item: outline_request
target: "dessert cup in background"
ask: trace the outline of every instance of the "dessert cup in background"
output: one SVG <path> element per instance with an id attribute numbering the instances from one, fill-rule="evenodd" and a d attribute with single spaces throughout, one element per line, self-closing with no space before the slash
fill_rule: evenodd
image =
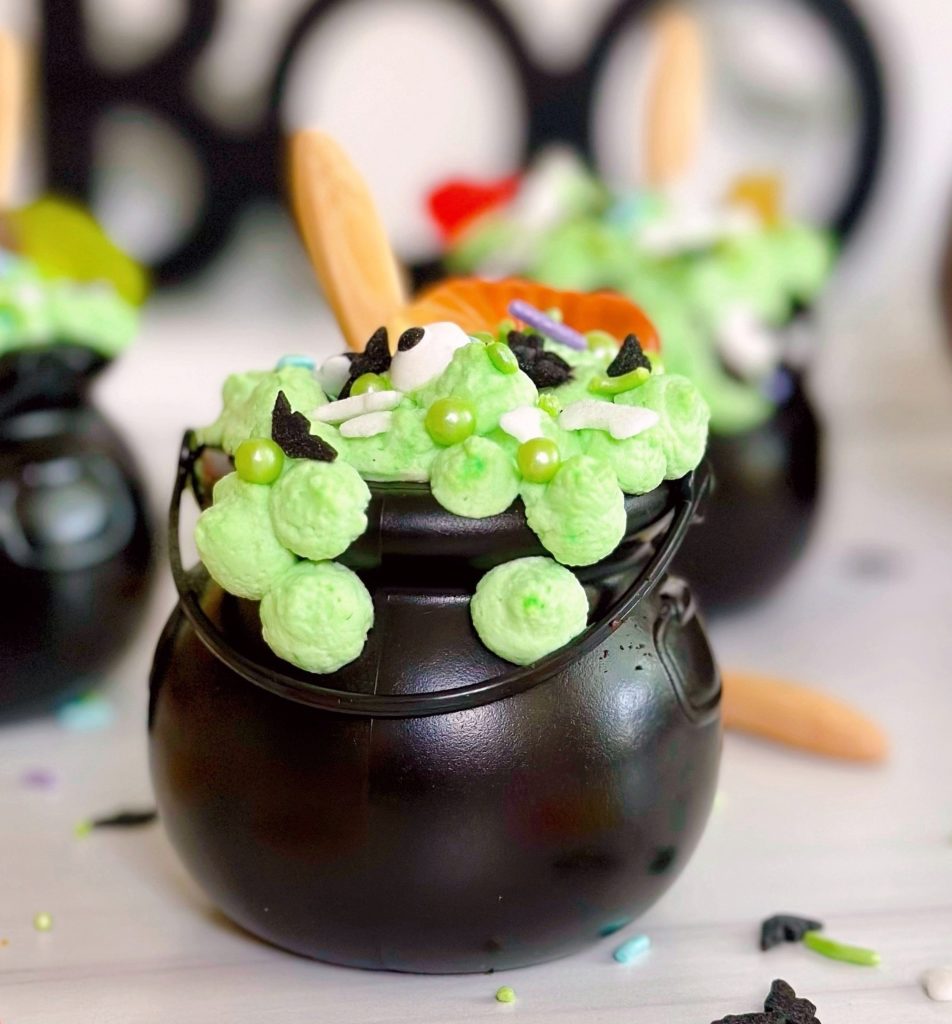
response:
<path id="1" fill-rule="evenodd" d="M 133 339 L 146 286 L 143 272 L 106 237 L 88 214 L 72 204 L 47 197 L 17 210 L 6 200 L 18 139 L 21 62 L 16 42 L 0 32 L 0 436 L 0 587 L 7 598 L 0 633 L 0 719 L 51 709 L 55 702 L 94 684 L 138 626 L 152 562 L 150 536 L 136 469 L 122 438 L 89 401 L 92 378 Z"/>
<path id="2" fill-rule="evenodd" d="M 92 686 L 134 633 L 140 621 L 152 563 L 152 545 L 135 464 L 119 433 L 86 399 L 90 375 L 103 362 L 89 350 L 70 345 L 54 345 L 0 356 L 0 498 L 3 526 L 0 542 L 0 584 L 8 598 L 0 634 L 0 717 L 7 718 L 50 710 L 55 703 Z"/>
<path id="3" fill-rule="evenodd" d="M 677 566 L 695 586 L 705 609 L 713 612 L 757 600 L 775 586 L 799 557 L 810 534 L 822 488 L 822 433 L 809 397 L 808 373 L 817 332 L 811 313 L 832 266 L 835 244 L 832 233 L 796 223 L 784 210 L 782 181 L 770 174 L 745 174 L 703 203 L 685 189 L 704 117 L 705 49 L 698 24 L 688 12 L 670 6 L 655 18 L 654 62 L 639 160 L 645 187 L 629 193 L 615 193 L 592 173 L 578 154 L 557 146 L 541 151 L 523 175 L 486 183 L 456 178 L 430 193 L 429 209 L 445 243 L 445 271 L 486 276 L 517 274 L 560 288 L 615 290 L 639 303 L 659 327 L 667 368 L 694 380 L 712 408 L 710 459 L 715 481 L 706 516 L 718 527 L 694 531 Z M 863 138 L 878 127 L 880 102 L 861 54 L 846 53 L 864 96 Z M 845 205 L 850 225 L 875 176 L 878 136 L 853 185 L 857 193 Z"/>

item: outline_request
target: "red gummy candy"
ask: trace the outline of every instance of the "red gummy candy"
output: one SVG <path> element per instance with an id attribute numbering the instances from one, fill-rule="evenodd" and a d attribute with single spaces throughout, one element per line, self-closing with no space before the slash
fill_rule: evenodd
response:
<path id="1" fill-rule="evenodd" d="M 427 197 L 427 206 L 430 215 L 445 239 L 451 240 L 463 231 L 467 225 L 481 215 L 505 204 L 512 200 L 518 191 L 521 176 L 516 174 L 494 182 L 483 183 L 460 179 L 453 179 L 434 189 Z"/>

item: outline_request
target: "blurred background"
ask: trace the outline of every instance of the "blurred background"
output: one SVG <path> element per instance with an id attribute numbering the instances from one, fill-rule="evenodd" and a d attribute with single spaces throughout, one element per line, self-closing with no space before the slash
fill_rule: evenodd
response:
<path id="1" fill-rule="evenodd" d="M 456 173 L 485 178 L 513 172 L 546 137 L 560 136 L 587 149 L 610 184 L 636 184 L 646 73 L 647 3 L 616 4 L 611 0 L 497 0 L 499 5 L 449 0 L 360 0 L 311 4 L 297 0 L 2 0 L 0 19 L 31 42 L 38 98 L 16 197 L 25 200 L 46 188 L 87 199 L 118 242 L 155 268 L 157 283 L 188 285 L 172 302 L 219 324 L 223 318 L 274 320 L 284 312 L 318 315 L 321 303 L 281 202 L 283 134 L 299 124 L 322 125 L 339 136 L 369 180 L 401 256 L 412 262 L 434 257 L 437 239 L 422 202 L 429 187 Z M 952 138 L 946 46 L 952 10 L 943 0 L 824 2 L 820 0 L 698 0 L 693 6 L 704 28 L 711 78 L 706 130 L 691 182 L 706 194 L 748 167 L 782 168 L 793 213 L 816 221 L 846 219 L 853 233 L 826 303 L 832 330 L 864 338 L 861 347 L 839 342 L 822 353 L 818 388 L 844 402 L 866 372 L 868 347 L 901 334 L 906 363 L 935 344 L 940 265 L 952 192 Z M 869 92 L 878 80 L 885 95 Z"/>

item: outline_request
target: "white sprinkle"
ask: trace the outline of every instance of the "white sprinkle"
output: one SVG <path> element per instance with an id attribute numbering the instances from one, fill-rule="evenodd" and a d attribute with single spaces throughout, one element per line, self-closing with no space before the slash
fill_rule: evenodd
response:
<path id="1" fill-rule="evenodd" d="M 386 432 L 392 427 L 393 411 L 377 411 L 352 418 L 343 423 L 340 428 L 341 437 L 350 438 L 372 437 Z"/>
<path id="2" fill-rule="evenodd" d="M 325 394 L 332 399 L 337 397 L 350 376 L 352 361 L 347 355 L 337 354 L 326 359 L 322 364 L 317 373 L 318 380 Z"/>
<path id="3" fill-rule="evenodd" d="M 310 418 L 334 425 L 364 414 L 395 409 L 403 399 L 403 395 L 396 391 L 370 392 L 329 403 L 319 407 L 310 414 Z"/>
<path id="4" fill-rule="evenodd" d="M 559 417 L 559 425 L 566 430 L 596 429 L 606 431 L 615 439 L 622 440 L 635 436 L 655 426 L 659 421 L 659 414 L 652 410 L 634 406 L 620 405 L 595 399 L 584 399 L 567 405 Z"/>
<path id="5" fill-rule="evenodd" d="M 502 429 L 521 443 L 537 438 L 545 436 L 542 426 L 542 417 L 546 414 L 537 406 L 521 406 L 502 415 L 499 424 Z"/>
<path id="6" fill-rule="evenodd" d="M 418 389 L 442 373 L 449 364 L 456 350 L 474 342 L 457 324 L 450 322 L 437 322 L 424 327 L 424 337 L 412 348 L 394 353 L 389 370 L 390 379 L 394 387 L 403 392 L 408 392 Z"/>
<path id="7" fill-rule="evenodd" d="M 673 255 L 687 250 L 702 249 L 722 240 L 740 236 L 756 229 L 758 225 L 756 216 L 749 210 L 742 208 L 708 209 L 692 205 L 684 205 L 665 216 L 647 223 L 638 233 L 638 243 L 648 252 L 658 255 Z"/>
<path id="8" fill-rule="evenodd" d="M 922 981 L 924 989 L 931 999 L 943 1002 L 952 1001 L 952 967 L 934 967 L 925 972 Z"/>
<path id="9" fill-rule="evenodd" d="M 778 336 L 756 314 L 753 310 L 745 306 L 734 306 L 722 317 L 716 328 L 715 339 L 720 356 L 729 368 L 745 380 L 759 380 L 769 375 L 779 362 L 781 345 Z"/>

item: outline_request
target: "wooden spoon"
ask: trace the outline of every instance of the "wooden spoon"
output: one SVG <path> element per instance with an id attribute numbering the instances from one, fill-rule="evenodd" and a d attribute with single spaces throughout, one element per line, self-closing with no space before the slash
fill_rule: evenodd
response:
<path id="1" fill-rule="evenodd" d="M 7 31 L 0 30 L 0 210 L 7 209 L 11 206 L 11 194 L 17 158 L 20 151 L 24 105 L 24 62 L 22 50 L 16 38 Z"/>
<path id="2" fill-rule="evenodd" d="M 295 217 L 318 280 L 350 347 L 361 351 L 372 333 L 407 303 L 400 270 L 369 188 L 340 145 L 325 133 L 310 130 L 295 132 L 290 143 L 290 192 Z"/>
<path id="3" fill-rule="evenodd" d="M 704 54 L 699 25 L 691 14 L 678 6 L 668 5 L 654 17 L 654 71 L 649 88 L 646 114 L 644 148 L 644 171 L 649 185 L 656 188 L 671 186 L 686 173 L 694 162 L 699 143 L 704 103 Z"/>
<path id="4" fill-rule="evenodd" d="M 829 696 L 787 681 L 734 671 L 723 673 L 723 719 L 725 727 L 829 757 L 868 762 L 883 762 L 888 755 L 888 740 L 880 727 L 854 708 Z"/>

